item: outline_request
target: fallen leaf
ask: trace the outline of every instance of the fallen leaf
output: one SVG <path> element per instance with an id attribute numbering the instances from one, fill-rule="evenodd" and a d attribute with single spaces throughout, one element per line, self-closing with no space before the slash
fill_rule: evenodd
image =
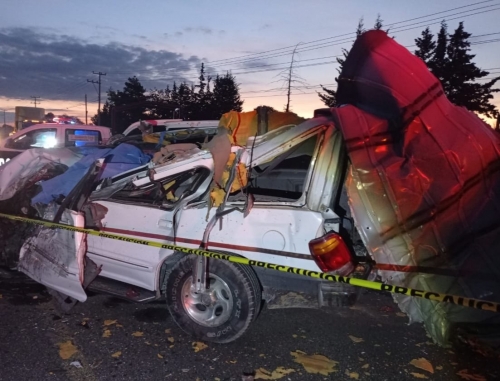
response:
<path id="1" fill-rule="evenodd" d="M 192 347 L 196 353 L 202 350 L 207 348 L 208 347 L 205 343 L 201 342 L 194 342 L 192 343 Z"/>
<path id="2" fill-rule="evenodd" d="M 406 317 L 406 314 L 401 312 L 397 312 L 396 315 L 400 317 Z"/>
<path id="3" fill-rule="evenodd" d="M 294 361 L 302 365 L 307 372 L 315 374 L 318 373 L 326 376 L 330 373 L 339 371 L 335 367 L 338 363 L 338 362 L 327 358 L 326 356 L 315 354 L 317 355 L 308 355 L 304 352 L 298 350 L 295 352 L 291 352 L 291 355 L 295 357 Z"/>
<path id="4" fill-rule="evenodd" d="M 103 332 L 102 337 L 107 338 L 111 336 L 111 331 L 108 329 L 107 329 Z"/>
<path id="5" fill-rule="evenodd" d="M 369 364 L 365 364 L 360 368 L 364 369 L 368 369 L 369 368 Z"/>
<path id="6" fill-rule="evenodd" d="M 420 369 L 427 371 L 431 373 L 434 373 L 434 370 L 432 365 L 429 361 L 424 358 L 420 358 L 418 359 L 414 359 L 409 363 L 412 365 Z"/>
<path id="7" fill-rule="evenodd" d="M 173 344 L 169 346 L 169 348 L 173 348 L 175 346 Z"/>
<path id="8" fill-rule="evenodd" d="M 443 368 L 443 366 L 436 366 L 436 370 L 442 370 Z"/>
<path id="9" fill-rule="evenodd" d="M 259 354 L 259 357 L 265 357 L 265 355 L 263 354 Z"/>
<path id="10" fill-rule="evenodd" d="M 171 329 L 165 329 L 165 333 L 168 334 L 172 333 L 171 332 Z"/>
<path id="11" fill-rule="evenodd" d="M 470 374 L 467 369 L 463 369 L 458 372 L 457 373 L 458 376 L 466 380 L 471 381 L 486 381 L 486 377 L 485 379 L 482 375 L 476 374 Z"/>
<path id="12" fill-rule="evenodd" d="M 0 293 L 0 299 L 4 298 L 3 297 L 2 293 L 1 295 Z"/>
<path id="13" fill-rule="evenodd" d="M 293 338 L 297 338 L 299 336 L 296 334 L 292 334 L 292 336 Z"/>
<path id="14" fill-rule="evenodd" d="M 145 334 L 144 333 L 140 331 L 135 331 L 137 332 L 132 333 L 132 336 L 137 337 L 141 337 Z"/>
<path id="15" fill-rule="evenodd" d="M 164 355 L 159 354 L 157 354 L 157 357 L 161 359 L 165 358 L 162 356 Z"/>
<path id="16" fill-rule="evenodd" d="M 349 336 L 349 337 L 353 342 L 358 343 L 362 342 L 365 340 L 361 338 L 360 338 L 350 335 Z"/>
<path id="17" fill-rule="evenodd" d="M 391 352 L 384 352 L 388 355 L 391 355 Z"/>
<path id="18" fill-rule="evenodd" d="M 351 378 L 351 379 L 355 379 L 358 380 L 359 378 L 359 374 L 356 372 L 348 372 L 350 371 L 346 369 L 345 374 Z"/>
<path id="19" fill-rule="evenodd" d="M 120 324 L 116 324 L 116 327 L 119 328 L 123 328 L 123 325 Z"/>
<path id="20" fill-rule="evenodd" d="M 105 320 L 103 323 L 104 326 L 109 326 L 117 323 L 117 320 Z"/>
<path id="21" fill-rule="evenodd" d="M 359 361 L 364 361 L 364 359 L 360 357 L 359 358 L 358 357 Z"/>
<path id="22" fill-rule="evenodd" d="M 58 343 L 59 347 L 59 353 L 60 357 L 64 360 L 66 360 L 73 356 L 74 354 L 78 352 L 78 350 L 76 346 L 74 346 L 70 339 L 67 341 L 62 343 Z"/>
<path id="23" fill-rule="evenodd" d="M 174 343 L 175 339 L 172 337 L 168 337 L 167 339 L 170 343 Z"/>
<path id="24" fill-rule="evenodd" d="M 237 362 L 237 360 L 229 360 L 229 363 L 234 364 L 238 363 Z"/>
<path id="25" fill-rule="evenodd" d="M 429 378 L 423 374 L 414 372 L 410 372 L 410 374 L 414 376 L 416 378 L 425 379 Z"/>
<path id="26" fill-rule="evenodd" d="M 257 369 L 255 374 L 254 379 L 273 380 L 277 380 L 282 378 L 288 374 L 295 372 L 295 370 L 293 369 L 286 369 L 283 367 L 278 367 L 273 371 L 271 372 L 263 368 L 261 368 Z"/>
<path id="27" fill-rule="evenodd" d="M 122 353 L 121 351 L 118 351 L 114 353 L 111 355 L 111 357 L 116 358 L 120 357 Z"/>
<path id="28" fill-rule="evenodd" d="M 33 296 L 33 299 L 38 299 L 38 296 Z"/>

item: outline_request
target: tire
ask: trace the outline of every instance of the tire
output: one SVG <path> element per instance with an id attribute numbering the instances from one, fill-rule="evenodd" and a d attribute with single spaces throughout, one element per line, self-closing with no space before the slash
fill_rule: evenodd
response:
<path id="1" fill-rule="evenodd" d="M 260 286 L 257 277 L 250 267 L 221 260 L 208 259 L 209 294 L 203 295 L 197 294 L 192 290 L 193 280 L 192 276 L 194 263 L 198 256 L 188 255 L 182 258 L 167 271 L 166 278 L 166 301 L 168 309 L 173 319 L 181 329 L 200 340 L 218 343 L 226 343 L 236 340 L 246 331 L 259 312 L 262 298 Z"/>

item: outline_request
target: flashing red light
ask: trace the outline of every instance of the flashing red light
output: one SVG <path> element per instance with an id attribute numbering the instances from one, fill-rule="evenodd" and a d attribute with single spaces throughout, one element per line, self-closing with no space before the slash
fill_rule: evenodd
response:
<path id="1" fill-rule="evenodd" d="M 352 258 L 350 250 L 340 235 L 334 232 L 330 232 L 322 237 L 314 239 L 309 242 L 309 246 L 310 252 L 319 268 L 324 272 L 328 272 L 340 270 L 348 264 L 352 264 Z"/>

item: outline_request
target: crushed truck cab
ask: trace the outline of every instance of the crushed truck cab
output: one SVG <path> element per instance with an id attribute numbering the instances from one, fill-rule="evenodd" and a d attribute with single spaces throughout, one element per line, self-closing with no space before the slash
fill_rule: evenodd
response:
<path id="1" fill-rule="evenodd" d="M 86 287 L 142 302 L 164 298 L 172 315 L 181 328 L 204 340 L 228 343 L 243 334 L 264 303 L 270 308 L 338 306 L 352 303 L 357 293 L 347 285 L 334 285 L 288 273 L 192 256 L 166 249 L 132 243 L 139 240 L 173 244 L 241 256 L 256 261 L 317 271 L 331 271 L 345 275 L 353 272 L 356 261 L 354 252 L 348 251 L 349 258 L 336 268 L 333 260 L 320 269 L 309 248 L 310 242 L 332 231 L 340 233 L 345 210 L 339 214 L 341 193 L 346 163 L 342 140 L 331 119 L 323 117 L 312 119 L 298 125 L 285 125 L 259 136 L 249 136 L 244 146 L 236 145 L 230 131 L 222 128 L 212 140 L 200 148 L 195 144 L 171 144 L 162 148 L 152 161 L 109 178 L 98 181 L 99 163 L 92 167 L 59 206 L 54 203 L 43 209 L 44 219 L 100 230 L 99 236 L 42 228 L 22 246 L 19 267 L 25 273 L 59 293 L 81 302 L 87 300 Z M 132 239 L 112 239 L 115 233 Z"/>

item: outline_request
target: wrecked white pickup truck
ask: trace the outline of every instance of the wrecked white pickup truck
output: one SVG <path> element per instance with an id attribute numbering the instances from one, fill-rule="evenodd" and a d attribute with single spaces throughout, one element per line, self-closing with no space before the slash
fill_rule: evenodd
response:
<path id="1" fill-rule="evenodd" d="M 162 147 L 150 162 L 139 148 L 122 144 L 104 155 L 82 157 L 93 164 L 84 169 L 68 165 L 78 162 L 74 151 L 26 152 L 0 168 L 0 208 L 5 214 L 15 205 L 22 213 L 74 226 L 92 228 L 104 233 L 100 237 L 38 227 L 22 245 L 18 268 L 45 285 L 64 302 L 85 301 L 87 288 L 111 293 L 141 302 L 165 297 L 170 314 L 181 328 L 203 340 L 225 343 L 237 339 L 255 319 L 263 303 L 279 307 L 339 305 L 353 302 L 357 293 L 342 283 L 327 283 L 291 274 L 198 257 L 109 238 L 105 234 L 120 234 L 134 240 L 146 240 L 227 253 L 274 264 L 359 277 L 379 276 L 392 284 L 428 291 L 499 302 L 500 246 L 500 138 L 475 115 L 448 102 L 439 83 L 422 62 L 381 31 L 370 31 L 359 37 L 350 52 L 339 79 L 337 99 L 342 106 L 302 123 L 284 117 L 277 127 L 261 135 L 262 118 L 250 129 L 240 123 L 245 116 L 230 113 L 221 119 L 220 131 L 207 145 L 173 144 Z M 396 294 L 395 300 L 412 321 L 422 321 L 435 341 L 447 345 L 452 326 L 475 323 L 498 324 L 500 314 Z M 369 254 L 357 249 L 352 241 L 355 226 Z M 76 183 L 57 179 L 56 173 L 81 175 Z M 41 183 L 37 180 L 54 177 Z"/>
<path id="2" fill-rule="evenodd" d="M 340 231 L 339 214 L 335 212 L 346 164 L 339 131 L 335 129 L 331 119 L 317 118 L 296 126 L 288 125 L 248 140 L 246 146 L 231 145 L 225 128 L 203 150 L 188 144 L 168 145 L 162 151 L 171 151 L 157 160 L 101 181 L 96 187 L 91 187 L 100 166 L 92 167 L 60 204 L 52 202 L 43 211 L 44 219 L 82 227 L 93 227 L 103 232 L 115 233 L 133 238 L 233 253 L 251 259 L 319 271 L 318 266 L 309 252 L 309 243 L 329 231 Z M 41 229 L 36 235 L 28 239 L 21 249 L 19 269 L 51 289 L 82 302 L 87 298 L 85 287 L 111 293 L 137 301 L 149 301 L 165 296 L 172 316 L 183 329 L 205 340 L 227 342 L 238 338 L 256 317 L 264 300 L 271 306 L 317 306 L 351 302 L 355 291 L 290 274 L 274 272 L 222 261 L 200 259 L 163 249 L 61 230 Z M 335 255 L 323 255 L 320 263 L 324 271 L 338 271 L 345 275 L 354 270 L 354 257 L 347 245 Z M 333 242 L 336 233 L 324 239 Z"/>

